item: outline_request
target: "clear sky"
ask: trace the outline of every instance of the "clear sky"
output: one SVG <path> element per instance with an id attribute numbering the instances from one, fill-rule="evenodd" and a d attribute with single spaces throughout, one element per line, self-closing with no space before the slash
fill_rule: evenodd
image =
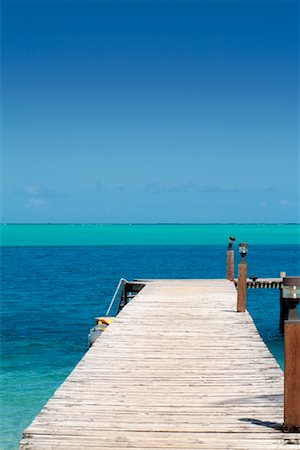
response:
<path id="1" fill-rule="evenodd" d="M 2 222 L 96 222 L 100 223 L 171 222 L 299 222 L 299 19 L 296 1 L 283 0 L 195 1 L 14 1 L 2 1 L 3 141 Z"/>

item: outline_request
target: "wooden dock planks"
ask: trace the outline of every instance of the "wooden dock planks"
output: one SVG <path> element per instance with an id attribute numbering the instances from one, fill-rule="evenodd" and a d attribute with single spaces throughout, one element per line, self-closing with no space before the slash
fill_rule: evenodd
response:
<path id="1" fill-rule="evenodd" d="M 300 450 L 300 434 L 283 434 L 280 430 L 283 419 L 283 373 L 261 339 L 248 313 L 236 313 L 236 291 L 233 283 L 225 280 L 151 280 L 143 289 L 123 310 L 83 358 L 32 423 L 24 432 L 19 449 L 103 449 L 200 449 L 267 450 L 288 448 L 292 450 Z"/>

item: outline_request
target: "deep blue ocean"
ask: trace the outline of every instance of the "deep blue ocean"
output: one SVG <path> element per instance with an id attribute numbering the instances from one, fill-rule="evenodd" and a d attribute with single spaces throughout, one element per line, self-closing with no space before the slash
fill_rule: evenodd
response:
<path id="1" fill-rule="evenodd" d="M 3 247 L 1 254 L 2 270 L 1 347 L 2 353 L 1 380 L 1 441 L 0 446 L 1 450 L 16 449 L 23 429 L 27 426 L 87 350 L 87 332 L 94 322 L 94 317 L 105 313 L 120 277 L 128 279 L 141 278 L 225 278 L 225 265 L 226 245 L 194 245 L 148 246 L 117 246 L 61 247 Z M 279 319 L 279 290 L 247 290 L 247 306 L 263 338 L 281 365 L 283 358 L 283 341 L 278 329 Z M 295 245 L 251 245 L 247 256 L 248 274 L 263 277 L 278 277 L 280 271 L 286 271 L 288 275 L 300 275 L 299 247 Z M 240 258 L 236 255 L 236 265 Z"/>

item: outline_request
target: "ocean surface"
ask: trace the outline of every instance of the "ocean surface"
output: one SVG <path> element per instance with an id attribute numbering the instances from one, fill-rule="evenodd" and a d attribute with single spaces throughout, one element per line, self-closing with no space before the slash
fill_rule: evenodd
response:
<path id="1" fill-rule="evenodd" d="M 16 449 L 23 429 L 28 425 L 87 350 L 87 332 L 94 322 L 94 317 L 105 313 L 119 279 L 148 278 L 224 278 L 227 240 L 229 235 L 234 235 L 238 241 L 249 242 L 248 263 L 248 274 L 264 277 L 278 277 L 280 271 L 286 271 L 288 275 L 300 275 L 299 225 L 2 225 L 1 288 L 2 292 L 1 309 L 1 436 L 0 446 L 1 450 Z M 279 291 L 275 290 L 247 290 L 247 306 L 263 338 L 282 367 L 283 361 L 283 341 L 278 329 L 279 319 Z M 239 258 L 236 250 L 236 265 Z"/>

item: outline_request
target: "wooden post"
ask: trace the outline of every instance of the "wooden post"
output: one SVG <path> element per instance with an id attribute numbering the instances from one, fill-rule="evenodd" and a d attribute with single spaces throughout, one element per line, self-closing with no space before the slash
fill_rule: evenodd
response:
<path id="1" fill-rule="evenodd" d="M 228 249 L 226 253 L 226 276 L 227 280 L 233 281 L 234 277 L 234 252 L 232 249 Z"/>
<path id="2" fill-rule="evenodd" d="M 246 300 L 247 278 L 247 265 L 244 259 L 243 258 L 238 266 L 238 284 L 237 305 L 237 312 L 245 312 L 246 308 Z"/>
<path id="3" fill-rule="evenodd" d="M 287 302 L 283 299 L 282 292 L 282 288 L 280 288 L 280 327 L 280 332 L 283 333 L 284 331 L 284 321 L 287 320 L 288 316 L 288 307 Z M 282 280 L 285 276 L 286 278 L 286 272 L 280 272 L 280 277 Z"/>
<path id="4" fill-rule="evenodd" d="M 300 432 L 300 320 L 287 320 L 284 325 L 284 419 L 283 430 L 287 432 Z"/>

